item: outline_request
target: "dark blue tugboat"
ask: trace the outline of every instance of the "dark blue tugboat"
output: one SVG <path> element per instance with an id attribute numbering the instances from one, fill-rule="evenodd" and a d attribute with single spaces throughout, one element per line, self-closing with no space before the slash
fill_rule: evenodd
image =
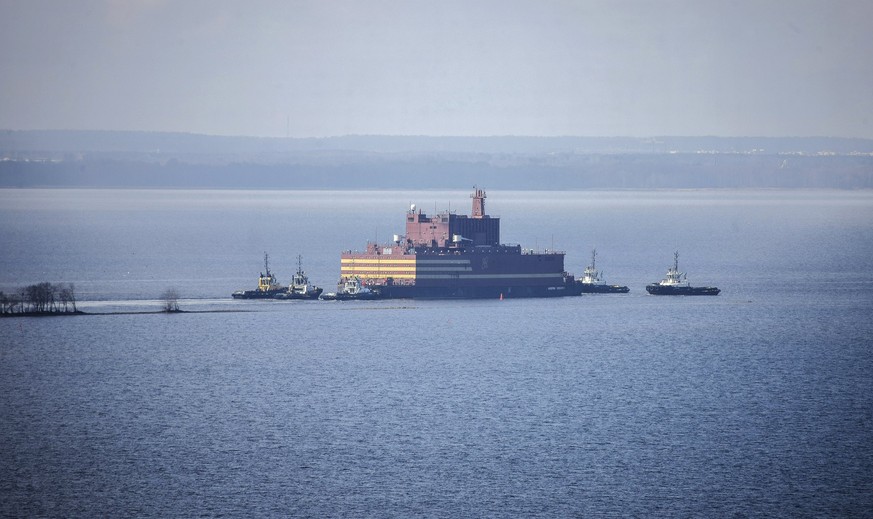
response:
<path id="1" fill-rule="evenodd" d="M 326 293 L 321 296 L 321 300 L 336 300 L 340 301 L 353 300 L 373 300 L 384 298 L 378 288 L 371 288 L 363 285 L 359 276 L 352 276 L 340 281 L 338 284 L 337 292 L 331 293 Z"/>
<path id="2" fill-rule="evenodd" d="M 596 255 L 596 249 L 592 251 L 592 260 L 591 264 L 585 268 L 582 279 L 576 281 L 577 288 L 580 293 L 625 293 L 629 292 L 628 286 L 614 285 L 610 285 L 601 280 L 601 273 L 597 271 L 595 267 Z"/>
<path id="3" fill-rule="evenodd" d="M 268 259 L 268 253 L 264 254 L 265 273 L 260 273 L 257 289 L 251 290 L 239 290 L 232 293 L 232 297 L 238 299 L 269 299 L 274 298 L 278 295 L 287 291 L 287 288 L 279 284 L 278 280 L 274 277 L 269 268 Z"/>
<path id="4" fill-rule="evenodd" d="M 666 278 L 658 282 L 647 285 L 646 289 L 649 294 L 656 295 L 705 295 L 714 296 L 719 294 L 721 290 L 716 287 L 692 287 L 687 280 L 687 276 L 678 270 L 678 250 L 674 254 L 674 265 L 667 270 Z"/>
<path id="5" fill-rule="evenodd" d="M 297 271 L 292 277 L 291 283 L 284 292 L 280 292 L 274 296 L 276 299 L 293 300 L 311 300 L 318 299 L 322 293 L 323 289 L 312 284 L 302 268 L 302 257 L 298 254 L 298 267 Z"/>

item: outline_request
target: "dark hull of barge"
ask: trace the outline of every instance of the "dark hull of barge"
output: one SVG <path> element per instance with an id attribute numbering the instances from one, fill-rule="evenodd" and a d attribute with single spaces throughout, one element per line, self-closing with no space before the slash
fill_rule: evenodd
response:
<path id="1" fill-rule="evenodd" d="M 474 286 L 470 285 L 448 286 L 397 286 L 385 285 L 380 288 L 383 298 L 402 299 L 500 299 L 562 297 L 579 294 L 572 285 L 563 286 L 514 286 L 510 285 L 496 286 Z"/>

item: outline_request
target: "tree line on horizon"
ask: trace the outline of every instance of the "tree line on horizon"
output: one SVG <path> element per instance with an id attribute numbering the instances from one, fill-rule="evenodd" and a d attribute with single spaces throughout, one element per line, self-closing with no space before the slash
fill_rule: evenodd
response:
<path id="1" fill-rule="evenodd" d="M 0 315 L 21 314 L 49 314 L 78 313 L 75 287 L 73 283 L 56 283 L 42 282 L 24 287 L 13 293 L 9 294 L 0 291 Z"/>
<path id="2" fill-rule="evenodd" d="M 616 153 L 594 154 L 570 153 L 541 154 L 457 153 L 453 152 L 378 154 L 325 151 L 318 153 L 303 153 L 281 159 L 271 155 L 250 158 L 223 156 L 208 164 L 197 157 L 155 159 L 89 156 L 76 160 L 0 160 L 0 188 L 71 188 L 300 189 L 464 189 L 474 184 L 521 190 L 614 189 L 775 188 L 873 189 L 873 152 L 861 155 L 785 155 L 765 153 Z"/>

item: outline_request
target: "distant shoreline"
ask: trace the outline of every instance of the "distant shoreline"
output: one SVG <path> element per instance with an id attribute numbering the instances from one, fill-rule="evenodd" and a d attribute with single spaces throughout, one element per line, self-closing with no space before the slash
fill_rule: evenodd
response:
<path id="1" fill-rule="evenodd" d="M 873 188 L 873 139 L 813 137 L 525 137 L 350 136 L 312 139 L 262 139 L 148 132 L 0 131 L 0 188 L 294 189 L 298 190 L 425 189 L 466 189 L 473 185 L 488 185 L 491 189 L 514 190 L 668 189 L 711 188 L 817 188 L 854 189 Z"/>
<path id="2" fill-rule="evenodd" d="M 491 189 L 527 191 L 637 189 L 873 189 L 873 155 L 797 156 L 727 154 L 570 154 L 560 156 L 544 154 L 503 156 L 472 154 L 462 156 L 422 155 L 381 155 L 375 158 L 345 156 L 338 161 L 325 157 L 310 161 L 280 163 L 236 162 L 206 164 L 177 160 L 150 162 L 131 159 L 92 159 L 50 161 L 0 160 L 0 188 L 214 189 L 219 190 L 406 190 L 468 189 L 473 185 L 488 185 Z"/>

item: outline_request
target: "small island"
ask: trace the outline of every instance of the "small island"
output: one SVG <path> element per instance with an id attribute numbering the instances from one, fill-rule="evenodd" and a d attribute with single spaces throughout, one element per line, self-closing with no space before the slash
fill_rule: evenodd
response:
<path id="1" fill-rule="evenodd" d="M 76 293 L 74 283 L 61 283 L 53 284 L 46 281 L 21 288 L 14 293 L 8 294 L 0 291 L 0 316 L 4 317 L 15 316 L 77 315 L 86 314 L 76 308 Z"/>

